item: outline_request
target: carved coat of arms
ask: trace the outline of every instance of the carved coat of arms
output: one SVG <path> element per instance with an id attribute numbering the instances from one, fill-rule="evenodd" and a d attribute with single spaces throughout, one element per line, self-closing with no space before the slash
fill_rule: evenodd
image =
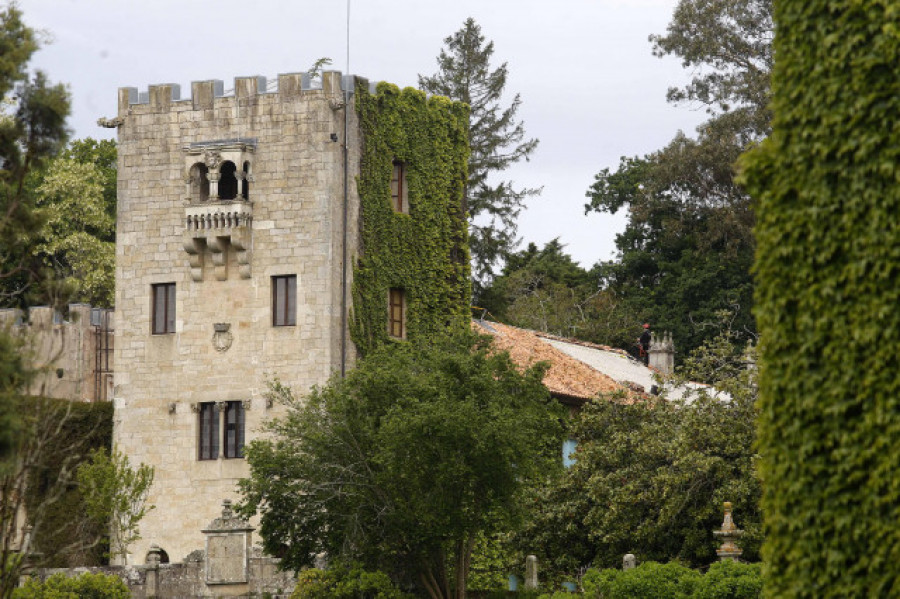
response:
<path id="1" fill-rule="evenodd" d="M 222 353 L 228 350 L 231 346 L 233 342 L 233 336 L 230 330 L 230 323 L 214 323 L 214 334 L 212 340 L 214 348 L 219 352 Z"/>

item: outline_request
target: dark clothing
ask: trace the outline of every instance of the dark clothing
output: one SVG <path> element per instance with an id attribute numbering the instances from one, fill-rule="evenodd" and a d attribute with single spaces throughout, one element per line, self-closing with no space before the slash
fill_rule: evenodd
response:
<path id="1" fill-rule="evenodd" d="M 639 339 L 639 344 L 641 348 L 641 357 L 646 366 L 649 362 L 649 352 L 651 337 L 651 333 L 649 329 L 645 329 Z"/>

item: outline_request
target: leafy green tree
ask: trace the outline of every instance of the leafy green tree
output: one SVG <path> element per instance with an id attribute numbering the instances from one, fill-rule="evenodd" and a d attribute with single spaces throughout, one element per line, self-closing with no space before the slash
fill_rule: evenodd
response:
<path id="1" fill-rule="evenodd" d="M 41 176 L 41 181 L 35 188 L 36 203 L 44 219 L 43 225 L 35 237 L 33 251 L 41 258 L 43 265 L 55 273 L 57 282 L 67 289 L 67 299 L 89 303 L 96 306 L 110 307 L 114 304 L 115 236 L 115 168 L 109 165 L 109 160 L 115 161 L 115 146 L 110 142 L 98 142 L 88 139 L 77 142 L 59 157 L 51 161 Z"/>
<path id="2" fill-rule="evenodd" d="M 290 599 L 357 599 L 361 597 L 376 599 L 413 599 L 413 596 L 401 591 L 397 587 L 383 571 L 368 571 L 358 565 L 339 563 L 330 564 L 327 570 L 313 569 L 304 570 L 298 576 L 297 584 Z"/>
<path id="3" fill-rule="evenodd" d="M 626 347 L 634 341 L 634 327 L 637 320 L 610 292 L 599 288 L 598 272 L 584 270 L 564 251 L 564 247 L 556 238 L 540 249 L 533 243 L 523 250 L 508 255 L 502 273 L 493 279 L 490 285 L 483 290 L 479 306 L 495 319 L 519 327 L 606 344 Z"/>
<path id="4" fill-rule="evenodd" d="M 765 596 L 785 598 L 887 597 L 900 595 L 900 481 L 897 465 L 900 443 L 900 360 L 890 341 L 900 336 L 900 286 L 896 285 L 900 258 L 900 181 L 897 176 L 900 136 L 894 124 L 900 107 L 896 83 L 900 74 L 900 13 L 896 2 L 836 0 L 777 0 L 774 7 L 776 24 L 772 135 L 742 161 L 747 184 L 757 201 L 757 314 L 760 332 L 760 473 L 763 483 Z"/>
<path id="5" fill-rule="evenodd" d="M 0 105 L 5 109 L 0 112 L 0 281 L 2 285 L 0 300 L 7 304 L 14 303 L 27 287 L 45 274 L 33 263 L 27 244 L 42 223 L 26 184 L 31 171 L 39 170 L 62 146 L 67 134 L 65 120 L 69 112 L 68 92 L 63 85 L 52 85 L 41 71 L 30 76 L 25 66 L 38 45 L 34 31 L 24 24 L 20 10 L 13 4 L 0 11 Z M 16 280 L 19 284 L 12 286 L 5 285 L 7 280 Z"/>
<path id="6" fill-rule="evenodd" d="M 490 62 L 494 52 L 493 42 L 486 42 L 480 27 L 472 18 L 468 18 L 460 30 L 444 40 L 445 46 L 437 57 L 438 71 L 434 76 L 419 76 L 419 85 L 422 90 L 464 102 L 470 106 L 469 125 L 470 152 L 464 210 L 468 211 L 470 226 L 469 244 L 473 262 L 473 275 L 477 286 L 488 281 L 498 261 L 517 245 L 516 220 L 526 198 L 540 193 L 540 189 L 517 189 L 511 181 L 496 181 L 491 177 L 523 159 L 527 160 L 537 147 L 538 139 L 526 139 L 524 123 L 516 120 L 521 101 L 519 94 L 515 95 L 510 105 L 503 107 L 500 101 L 507 83 L 507 62 L 492 70 Z"/>
<path id="7" fill-rule="evenodd" d="M 243 515 L 261 514 L 260 531 L 266 551 L 282 556 L 284 567 L 298 569 L 311 564 L 314 555 L 324 551 L 334 558 L 359 561 L 368 568 L 385 570 L 400 580 L 412 581 L 433 599 L 464 598 L 472 551 L 479 534 L 512 528 L 521 514 L 520 497 L 524 486 L 558 468 L 559 408 L 541 383 L 544 367 L 534 367 L 521 374 L 506 354 L 492 351 L 489 339 L 468 333 L 448 339 L 433 339 L 420 345 L 404 343 L 372 350 L 345 379 L 337 378 L 300 400 L 279 382 L 272 385 L 273 396 L 287 404 L 287 416 L 269 423 L 270 438 L 255 440 L 245 449 L 252 475 L 240 483 Z"/>
<path id="8" fill-rule="evenodd" d="M 143 463 L 132 469 L 128 457 L 116 450 L 110 453 L 103 447 L 90 452 L 88 460 L 78 466 L 76 476 L 86 513 L 97 524 L 110 527 L 110 556 L 125 556 L 129 545 L 140 538 L 137 525 L 150 510 L 155 509 L 154 505 L 147 505 L 146 501 L 154 476 L 154 468 Z"/>
<path id="9" fill-rule="evenodd" d="M 755 248 L 752 232 L 754 217 L 751 199 L 735 181 L 735 162 L 743 151 L 769 133 L 770 119 L 768 108 L 772 31 L 771 0 L 680 0 L 665 36 L 651 36 L 657 56 L 674 55 L 681 58 L 685 67 L 694 69 L 695 76 L 688 86 L 669 90 L 670 101 L 697 103 L 706 106 L 712 118 L 699 128 L 695 139 L 680 133 L 664 148 L 643 157 L 623 158 L 616 170 L 602 169 L 589 191 L 585 210 L 614 213 L 627 208 L 630 217 L 625 230 L 615 238 L 619 254 L 616 260 L 598 265 L 604 286 L 639 315 L 659 328 L 672 330 L 679 348 L 691 351 L 711 335 L 707 325 L 719 309 L 729 309 L 736 314 L 735 326 L 747 339 L 756 330 L 752 315 L 753 281 L 750 272 Z"/>
<path id="10" fill-rule="evenodd" d="M 712 533 L 722 522 L 722 502 L 733 501 L 737 523 L 746 531 L 742 541 L 745 559 L 757 560 L 760 540 L 759 484 L 754 473 L 755 407 L 754 369 L 748 367 L 748 356 L 735 349 L 735 339 L 727 329 L 693 354 L 673 384 L 699 378 L 709 380 L 715 387 L 695 393 L 689 403 L 662 399 L 628 404 L 622 394 L 601 398 L 585 406 L 572 424 L 572 436 L 578 440 L 576 463 L 559 478 L 536 492 L 535 513 L 520 533 L 518 543 L 539 556 L 550 572 L 572 575 L 585 566 L 617 567 L 625 553 L 633 553 L 641 560 L 682 560 L 696 567 L 714 562 L 717 542 Z M 717 399 L 711 390 L 731 394 L 730 402 Z"/>

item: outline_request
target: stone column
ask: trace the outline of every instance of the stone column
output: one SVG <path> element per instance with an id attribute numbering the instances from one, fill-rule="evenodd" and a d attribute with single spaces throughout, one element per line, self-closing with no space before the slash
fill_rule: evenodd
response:
<path id="1" fill-rule="evenodd" d="M 649 350 L 649 366 L 657 370 L 662 374 L 671 374 L 674 370 L 674 355 L 675 351 L 671 333 L 665 332 L 659 336 L 652 334 Z"/>
<path id="2" fill-rule="evenodd" d="M 538 562 L 537 557 L 533 555 L 526 556 L 526 558 L 525 589 L 537 589 L 539 585 L 538 570 Z"/>
<path id="3" fill-rule="evenodd" d="M 743 535 L 743 530 L 738 529 L 733 520 L 732 513 L 732 506 L 731 502 L 724 502 L 724 518 L 722 526 L 719 530 L 713 531 L 715 536 L 721 538 L 723 542 L 721 546 L 717 551 L 720 561 L 738 561 L 743 552 L 734 542 Z"/>

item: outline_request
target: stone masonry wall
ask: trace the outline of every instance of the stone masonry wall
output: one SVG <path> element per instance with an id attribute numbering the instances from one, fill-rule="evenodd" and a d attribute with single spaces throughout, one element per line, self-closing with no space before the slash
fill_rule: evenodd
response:
<path id="1" fill-rule="evenodd" d="M 10 327 L 10 331 L 24 340 L 25 350 L 38 374 L 26 392 L 31 395 L 78 401 L 102 401 L 112 396 L 106 394 L 112 382 L 113 359 L 102 349 L 112 345 L 113 336 L 105 334 L 113 328 L 111 310 L 95 309 L 86 304 L 69 304 L 67 316 L 63 318 L 48 306 L 31 307 L 26 314 L 16 309 L 0 309 L 0 327 Z M 92 322 L 92 311 L 96 312 L 96 326 Z M 98 342 L 101 350 L 98 354 Z"/>
<path id="2" fill-rule="evenodd" d="M 261 423 L 280 411 L 265 401 L 266 379 L 275 376 L 301 393 L 324 381 L 340 366 L 344 108 L 340 73 L 324 72 L 321 89 L 310 89 L 306 75 L 279 75 L 278 91 L 267 92 L 264 78 L 236 78 L 234 96 L 222 95 L 222 82 L 193 83 L 191 98 L 180 100 L 178 85 L 151 86 L 146 96 L 128 87 L 119 91 L 117 264 L 116 269 L 116 365 L 114 442 L 133 462 L 155 466 L 155 479 L 148 501 L 156 506 L 141 523 L 141 540 L 132 545 L 128 564 L 142 563 L 151 544 L 159 545 L 176 562 L 202 543 L 201 526 L 215 516 L 219 498 L 236 498 L 235 483 L 249 473 L 244 459 L 198 460 L 199 418 L 196 403 L 242 400 L 246 408 L 246 441 L 258 436 Z M 243 240 L 208 237 L 210 245 L 191 255 L 185 248 L 186 220 L 197 205 L 189 200 L 189 151 L 198 144 L 228 145 L 224 140 L 241 140 L 251 165 L 250 200 L 237 208 L 251 215 Z M 297 275 L 296 326 L 272 326 L 272 275 Z M 174 282 L 176 290 L 174 334 L 151 335 L 151 285 Z M 355 188 L 359 159 L 356 114 L 350 109 L 350 256 L 357 248 L 358 201 Z M 229 325 L 227 333 L 215 333 L 217 322 Z M 350 363 L 355 353 L 348 341 Z"/>

